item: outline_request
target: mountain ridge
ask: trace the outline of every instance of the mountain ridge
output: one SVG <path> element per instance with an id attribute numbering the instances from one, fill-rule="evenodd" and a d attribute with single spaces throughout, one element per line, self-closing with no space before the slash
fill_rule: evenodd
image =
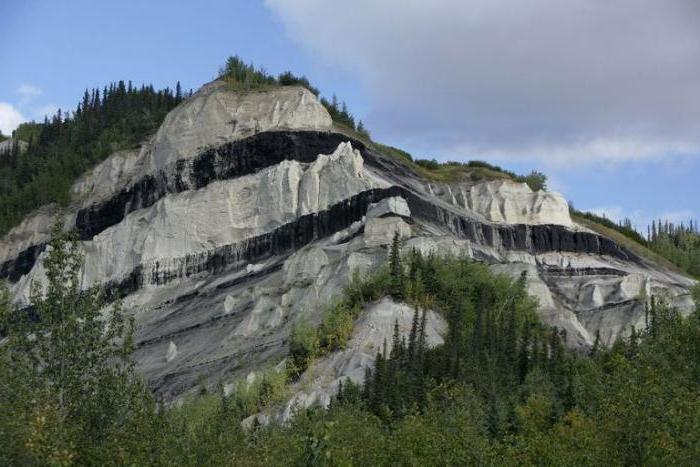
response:
<path id="1" fill-rule="evenodd" d="M 624 247 L 571 220 L 566 202 L 558 195 L 530 190 L 525 184 L 501 180 L 442 182 L 427 180 L 408 164 L 335 130 L 329 114 L 310 91 L 294 86 L 231 93 L 223 82 L 213 82 L 184 101 L 167 116 L 158 131 L 141 149 L 113 154 L 73 185 L 78 199 L 62 213 L 66 228 L 76 227 L 84 249 L 83 288 L 98 283 L 120 297 L 137 320 L 137 362 L 154 389 L 173 399 L 193 389 L 202 377 L 212 382 L 238 378 L 252 367 L 285 358 L 290 325 L 305 317 L 312 318 L 346 286 L 354 269 L 367 273 L 382 263 L 394 230 L 427 251 L 439 250 L 443 240 L 465 242 L 453 252 L 467 255 L 515 278 L 526 272 L 529 292 L 539 299 L 544 322 L 568 330 L 570 348 L 588 347 L 601 330 L 608 345 L 643 321 L 645 301 L 649 295 L 662 293 L 683 310 L 693 307 L 688 291 L 693 281 L 649 262 Z M 43 279 L 40 262 L 53 218 L 52 208 L 45 206 L 2 238 L 0 273 L 11 280 L 16 303 L 27 305 L 32 284 Z M 317 251 L 317 277 L 311 284 L 299 283 L 285 274 L 285 265 L 305 257 L 307 251 Z M 389 207 L 380 218 L 368 215 L 373 204 L 394 198 L 404 199 L 411 216 Z M 242 355 L 253 356 L 252 361 L 243 363 Z"/>

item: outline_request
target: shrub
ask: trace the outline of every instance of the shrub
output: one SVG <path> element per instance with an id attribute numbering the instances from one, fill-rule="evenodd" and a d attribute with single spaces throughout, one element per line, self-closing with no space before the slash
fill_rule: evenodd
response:
<path id="1" fill-rule="evenodd" d="M 324 315 L 322 322 L 319 328 L 319 340 L 321 348 L 325 351 L 333 351 L 341 349 L 345 347 L 353 329 L 353 322 L 354 318 L 359 312 L 360 307 L 359 304 L 351 308 L 343 306 L 343 304 L 339 304 L 328 309 Z"/>
<path id="2" fill-rule="evenodd" d="M 319 341 L 316 329 L 309 324 L 306 320 L 301 320 L 293 326 L 290 336 L 290 357 L 293 365 L 292 372 L 295 376 L 306 370 L 311 360 L 315 357 L 319 350 Z"/>
<path id="3" fill-rule="evenodd" d="M 528 175 L 523 178 L 523 180 L 534 192 L 539 191 L 547 191 L 547 177 L 543 173 L 533 170 Z"/>
<path id="4" fill-rule="evenodd" d="M 252 414 L 260 411 L 267 406 L 284 398 L 288 374 L 284 371 L 279 371 L 274 367 L 266 370 L 260 374 L 256 374 L 254 379 L 250 382 L 246 379 L 241 380 L 237 385 L 234 392 L 231 396 L 231 401 L 234 407 L 238 410 L 241 417 L 245 417 Z"/>
<path id="5" fill-rule="evenodd" d="M 416 159 L 414 162 L 420 166 L 430 170 L 434 170 L 439 169 L 440 165 L 436 159 L 426 160 L 428 159 Z"/>

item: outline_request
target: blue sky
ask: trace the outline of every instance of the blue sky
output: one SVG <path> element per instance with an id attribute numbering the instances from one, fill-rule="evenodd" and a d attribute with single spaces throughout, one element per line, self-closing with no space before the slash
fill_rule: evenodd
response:
<path id="1" fill-rule="evenodd" d="M 178 79 L 185 89 L 195 89 L 211 79 L 228 55 L 237 54 L 275 73 L 288 69 L 307 76 L 327 96 L 335 92 L 368 127 L 376 140 L 402 147 L 417 156 L 449 160 L 484 159 L 521 173 L 537 168 L 550 176 L 550 185 L 580 208 L 605 212 L 613 218 L 628 216 L 641 226 L 653 218 L 668 217 L 676 221 L 700 217 L 700 59 L 700 9 L 697 2 L 658 2 L 651 0 L 622 0 L 614 6 L 559 11 L 544 0 L 534 0 L 522 11 L 517 1 L 445 0 L 441 8 L 425 8 L 423 1 L 337 2 L 333 0 L 203 1 L 129 1 L 3 0 L 0 4 L 0 127 L 5 133 L 20 120 L 40 119 L 59 108 L 73 109 L 85 89 L 121 79 L 172 87 Z"/>

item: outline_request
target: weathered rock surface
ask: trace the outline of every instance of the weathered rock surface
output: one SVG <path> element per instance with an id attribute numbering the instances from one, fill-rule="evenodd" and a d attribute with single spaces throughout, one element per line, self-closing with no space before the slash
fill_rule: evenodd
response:
<path id="1" fill-rule="evenodd" d="M 56 214 L 79 233 L 85 255 L 82 285 L 103 284 L 111 294 L 123 296 L 124 307 L 135 316 L 137 327 L 135 359 L 153 389 L 170 401 L 194 390 L 203 377 L 209 384 L 234 381 L 285 359 L 291 326 L 300 319 L 319 322 L 323 308 L 337 296 L 356 271 L 363 276 L 383 264 L 395 231 L 405 240 L 405 247 L 440 255 L 464 256 L 487 262 L 494 271 L 517 277 L 526 272 L 529 292 L 538 299 L 543 320 L 568 331 L 568 345 L 573 348 L 590 346 L 598 330 L 606 344 L 644 324 L 644 300 L 651 295 L 663 295 L 685 311 L 693 305 L 688 290 L 693 281 L 640 258 L 611 240 L 572 223 L 564 198 L 553 193 L 533 192 L 525 185 L 503 181 L 438 184 L 424 179 L 405 165 L 333 130 L 329 115 L 311 92 L 295 87 L 240 94 L 229 93 L 223 83 L 213 82 L 171 112 L 156 135 L 136 150 L 117 152 L 79 180 L 72 189 L 76 200 L 66 209 L 46 205 L 33 213 L 0 240 L 0 275 L 10 281 L 16 303 L 26 304 L 32 283 L 45 277 L 40 261 Z M 397 319 L 404 328 L 414 311 L 385 300 L 368 308 L 358 321 L 351 347 L 316 364 L 283 419 L 297 402 L 302 406 L 326 403 L 340 377 L 358 378 Z M 431 343 L 438 344 L 445 325 L 438 314 L 430 313 Z"/>
<path id="2" fill-rule="evenodd" d="M 259 422 L 265 423 L 272 419 L 283 422 L 291 418 L 295 411 L 317 406 L 327 407 L 332 397 L 337 393 L 339 383 L 350 381 L 357 384 L 363 383 L 366 369 L 373 368 L 373 364 L 378 352 L 386 351 L 387 355 L 391 352 L 394 326 L 398 322 L 400 335 L 408 338 L 414 316 L 415 310 L 407 305 L 385 298 L 366 307 L 360 315 L 355 324 L 352 336 L 345 349 L 318 360 L 306 371 L 301 379 L 293 388 L 297 390 L 281 410 L 270 413 L 256 415 Z M 448 325 L 443 317 L 434 311 L 428 310 L 426 314 L 426 345 L 430 348 L 443 344 Z"/>
<path id="3" fill-rule="evenodd" d="M 489 221 L 501 224 L 561 225 L 572 228 L 572 223 L 567 202 L 562 196 L 556 193 L 540 191 L 533 192 L 527 184 L 515 182 L 508 180 L 495 180 L 475 183 L 461 183 L 453 185 L 435 186 L 430 187 L 431 191 L 449 203 L 479 214 Z"/>
<path id="4" fill-rule="evenodd" d="M 9 138 L 3 141 L 0 141 L 0 157 L 12 150 L 12 148 L 15 143 L 15 140 L 21 154 L 23 152 L 28 148 L 28 142 L 20 140 L 16 140 L 13 138 Z"/>
<path id="5" fill-rule="evenodd" d="M 330 115 L 311 92 L 304 88 L 295 86 L 277 88 L 272 92 L 253 91 L 242 93 L 225 92 L 226 84 L 220 81 L 215 81 L 203 87 L 182 105 L 173 110 L 166 118 L 154 139 L 154 147 L 149 159 L 152 172 L 171 166 L 181 160 L 195 157 L 203 148 L 215 146 L 258 133 L 275 129 L 285 129 L 300 130 L 304 129 L 329 130 L 333 124 Z"/>

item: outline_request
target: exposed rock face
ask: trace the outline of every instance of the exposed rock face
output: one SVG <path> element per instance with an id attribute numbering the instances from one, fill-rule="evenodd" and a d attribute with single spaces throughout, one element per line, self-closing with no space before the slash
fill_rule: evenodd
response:
<path id="1" fill-rule="evenodd" d="M 154 139 L 154 148 L 149 157 L 150 169 L 154 172 L 175 164 L 181 160 L 195 157 L 203 148 L 216 146 L 261 132 L 278 129 L 287 129 L 300 130 L 304 129 L 329 130 L 333 124 L 329 114 L 312 93 L 304 88 L 295 86 L 278 88 L 273 92 L 265 92 L 253 91 L 242 93 L 225 92 L 226 84 L 218 80 L 205 86 L 183 105 L 173 110 L 166 118 Z"/>
<path id="2" fill-rule="evenodd" d="M 407 337 L 411 328 L 415 310 L 404 303 L 395 303 L 391 299 L 385 298 L 366 307 L 357 321 L 351 338 L 344 350 L 318 360 L 305 372 L 304 376 L 295 386 L 296 391 L 282 409 L 271 414 L 260 414 L 256 415 L 260 422 L 266 422 L 273 418 L 283 422 L 291 418 L 295 411 L 318 405 L 327 407 L 332 397 L 337 393 L 339 383 L 350 381 L 357 384 L 363 383 L 366 369 L 371 368 L 378 353 L 386 346 L 387 355 L 391 352 L 394 324 L 398 322 L 400 334 Z M 429 310 L 426 314 L 426 323 L 425 334 L 427 347 L 431 348 L 443 344 L 448 324 L 440 314 Z"/>
<path id="3" fill-rule="evenodd" d="M 482 215 L 488 221 L 501 224 L 558 225 L 572 227 L 572 223 L 569 213 L 568 205 L 562 196 L 556 193 L 540 191 L 534 192 L 524 183 L 519 183 L 508 180 L 495 180 L 471 184 L 462 183 L 454 185 L 446 185 L 442 187 L 431 187 L 432 191 L 447 202 Z"/>
<path id="4" fill-rule="evenodd" d="M 0 141 L 0 157 L 3 157 L 4 154 L 9 152 L 12 148 L 15 143 L 18 145 L 20 153 L 25 151 L 29 144 L 25 141 L 20 140 L 16 140 L 13 138 L 9 138 L 3 141 Z"/>
<path id="5" fill-rule="evenodd" d="M 442 255 L 466 256 L 489 263 L 494 271 L 518 277 L 526 271 L 529 292 L 539 300 L 541 316 L 550 324 L 567 329 L 571 348 L 590 346 L 597 330 L 607 344 L 644 322 L 644 297 L 663 294 L 684 310 L 693 305 L 687 289 L 694 282 L 641 259 L 618 244 L 571 222 L 566 203 L 558 194 L 531 191 L 526 185 L 503 181 L 473 183 L 437 184 L 422 178 L 405 165 L 333 130 L 329 114 L 309 91 L 295 87 L 236 95 L 227 91 L 223 82 L 210 84 L 172 111 L 156 135 L 138 150 L 117 152 L 79 180 L 73 188 L 75 202 L 66 209 L 48 206 L 38 209 L 0 241 L 0 275 L 11 282 L 16 303 L 26 304 L 32 283 L 45 277 L 40 262 L 54 216 L 59 214 L 67 228 L 77 228 L 85 256 L 82 285 L 103 284 L 111 294 L 123 296 L 124 307 L 135 315 L 137 326 L 136 361 L 154 390 L 171 400 L 194 389 L 203 376 L 211 383 L 233 381 L 265 366 L 276 365 L 286 356 L 288 336 L 293 323 L 302 318 L 317 324 L 323 309 L 346 285 L 354 272 L 365 275 L 383 263 L 395 231 L 405 240 L 406 247 Z M 295 402 L 325 404 L 341 376 L 356 379 L 375 355 L 376 349 L 397 318 L 403 326 L 413 313 L 404 306 L 385 301 L 370 306 L 359 319 L 351 347 L 318 363 L 309 391 L 300 389 Z M 438 344 L 445 325 L 438 314 L 430 313 L 431 342 Z"/>

